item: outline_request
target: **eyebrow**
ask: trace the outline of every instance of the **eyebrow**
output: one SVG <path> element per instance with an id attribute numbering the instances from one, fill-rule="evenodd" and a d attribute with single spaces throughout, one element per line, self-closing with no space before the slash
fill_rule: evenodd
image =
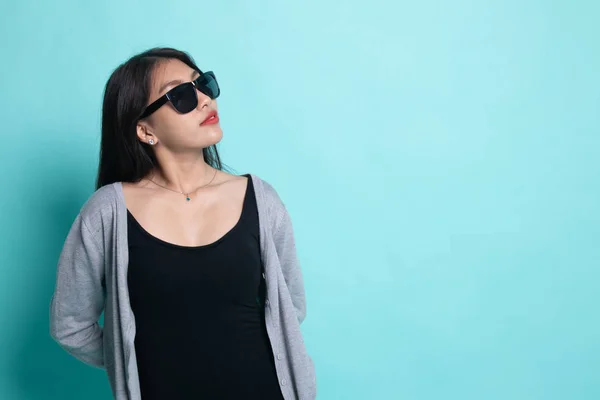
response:
<path id="1" fill-rule="evenodd" d="M 159 93 L 161 93 L 168 87 L 172 85 L 177 85 L 185 82 L 181 80 L 173 80 L 171 81 L 166 83 L 160 88 Z M 191 80 L 193 80 L 196 75 L 200 76 L 200 74 L 198 71 L 194 70 L 191 75 Z"/>

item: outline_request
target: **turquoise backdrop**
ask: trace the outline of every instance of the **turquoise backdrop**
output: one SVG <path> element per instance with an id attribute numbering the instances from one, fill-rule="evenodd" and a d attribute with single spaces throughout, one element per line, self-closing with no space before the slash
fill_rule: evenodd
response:
<path id="1" fill-rule="evenodd" d="M 220 148 L 225 162 L 237 173 L 253 172 L 274 185 L 292 213 L 306 284 L 308 312 L 303 331 L 318 374 L 319 398 L 326 400 L 593 400 L 600 397 L 600 3 L 596 1 L 505 0 L 409 1 L 160 1 L 108 0 L 92 2 L 12 0 L 0 5 L 0 181 L 0 400 L 95 400 L 111 398 L 105 372 L 85 366 L 60 349 L 48 334 L 48 307 L 54 284 L 57 258 L 68 230 L 80 207 L 93 192 L 99 146 L 102 90 L 111 71 L 129 56 L 153 46 L 172 46 L 191 52 L 202 69 L 215 71 L 223 89 L 219 102 L 224 138 Z"/>

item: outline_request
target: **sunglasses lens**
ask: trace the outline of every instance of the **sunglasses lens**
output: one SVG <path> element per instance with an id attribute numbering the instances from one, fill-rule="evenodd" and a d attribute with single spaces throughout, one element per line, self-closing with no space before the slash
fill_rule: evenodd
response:
<path id="1" fill-rule="evenodd" d="M 197 89 L 212 99 L 216 99 L 220 93 L 220 89 L 215 76 L 212 71 L 207 71 L 197 78 L 195 82 L 197 86 Z"/>
<path id="2" fill-rule="evenodd" d="M 195 88 L 191 82 L 184 84 L 180 85 L 172 90 L 168 93 L 168 97 L 171 102 L 176 110 L 181 113 L 188 113 L 198 106 L 198 100 Z"/>

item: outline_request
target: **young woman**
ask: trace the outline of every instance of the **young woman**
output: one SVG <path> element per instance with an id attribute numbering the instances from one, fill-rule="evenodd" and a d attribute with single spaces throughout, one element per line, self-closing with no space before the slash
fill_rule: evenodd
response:
<path id="1" fill-rule="evenodd" d="M 314 364 L 306 351 L 300 328 L 306 313 L 304 288 L 289 214 L 273 187 L 253 174 L 237 176 L 224 171 L 215 145 L 222 139 L 216 99 L 221 92 L 214 73 L 201 71 L 187 54 L 173 49 L 158 47 L 135 56 L 114 70 L 106 86 L 103 105 L 101 149 L 96 191 L 82 207 L 69 232 L 58 262 L 56 286 L 51 303 L 51 335 L 64 349 L 83 362 L 106 370 L 114 396 L 118 400 L 225 399 L 313 399 L 317 396 Z M 104 311 L 104 327 L 98 324 Z"/>

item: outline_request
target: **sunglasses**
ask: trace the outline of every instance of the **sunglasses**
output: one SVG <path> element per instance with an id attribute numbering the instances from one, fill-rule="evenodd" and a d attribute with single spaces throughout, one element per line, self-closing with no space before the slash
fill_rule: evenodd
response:
<path id="1" fill-rule="evenodd" d="M 146 107 L 140 118 L 146 118 L 168 102 L 170 102 L 176 111 L 182 114 L 188 113 L 195 109 L 198 105 L 198 97 L 196 91 L 197 90 L 208 96 L 212 99 L 216 99 L 220 93 L 220 89 L 213 71 L 208 71 L 203 73 L 193 81 L 184 83 L 177 86 L 170 90 L 164 95 Z"/>

